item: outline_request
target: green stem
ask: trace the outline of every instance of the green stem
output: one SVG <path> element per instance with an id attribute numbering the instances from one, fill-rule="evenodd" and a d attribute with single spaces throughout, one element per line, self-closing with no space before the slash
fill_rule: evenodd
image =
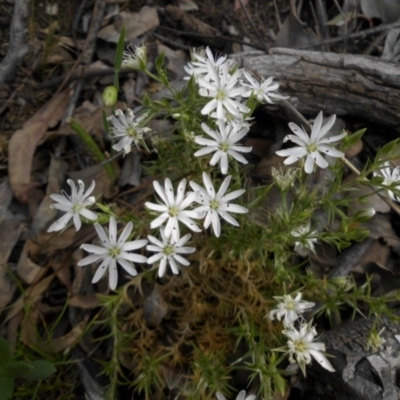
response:
<path id="1" fill-rule="evenodd" d="M 103 163 L 106 159 L 98 146 L 91 136 L 74 118 L 70 118 L 69 122 L 71 127 L 83 141 L 87 146 L 91 152 L 93 156 L 99 163 Z M 106 172 L 111 180 L 115 180 L 116 176 L 115 172 L 111 164 L 105 163 L 101 165 L 103 165 Z"/>

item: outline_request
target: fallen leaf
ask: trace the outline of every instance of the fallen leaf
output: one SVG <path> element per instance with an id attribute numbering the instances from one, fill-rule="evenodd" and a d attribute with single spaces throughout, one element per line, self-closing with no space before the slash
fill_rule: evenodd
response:
<path id="1" fill-rule="evenodd" d="M 20 278 L 25 282 L 30 284 L 34 282 L 41 272 L 43 272 L 44 268 L 33 261 L 31 257 L 37 254 L 38 250 L 38 244 L 32 241 L 32 239 L 28 239 L 25 243 L 18 262 L 17 268 L 17 272 Z"/>
<path id="2" fill-rule="evenodd" d="M 361 0 L 361 8 L 363 13 L 367 16 L 371 18 L 379 18 L 385 23 L 391 23 L 397 21 L 400 17 L 400 4 L 399 0 Z"/>
<path id="3" fill-rule="evenodd" d="M 303 25 L 297 17 L 291 13 L 290 13 L 285 20 L 281 28 L 276 37 L 275 44 L 276 47 L 291 48 L 293 49 L 309 47 L 313 45 L 318 43 L 318 39 L 315 34 L 304 29 Z"/>
<path id="4" fill-rule="evenodd" d="M 92 309 L 98 307 L 100 304 L 98 296 L 96 294 L 93 294 L 89 295 L 76 295 L 68 299 L 68 302 L 69 306 L 81 308 L 86 309 Z"/>
<path id="5" fill-rule="evenodd" d="M 122 11 L 120 14 L 120 19 L 114 23 L 105 27 L 98 32 L 98 37 L 110 43 L 118 43 L 122 26 L 125 26 L 125 41 L 129 42 L 159 25 L 159 21 L 157 9 L 156 7 L 144 6 L 139 13 L 133 13 L 126 11 Z"/>
<path id="6" fill-rule="evenodd" d="M 234 10 L 235 12 L 239 11 L 242 7 L 240 2 L 239 0 L 235 0 L 234 6 Z M 243 6 L 246 6 L 248 4 L 249 0 L 242 0 Z"/>
<path id="7" fill-rule="evenodd" d="M 186 11 L 197 11 L 198 9 L 198 7 L 196 3 L 191 0 L 178 0 L 178 6 L 181 10 Z M 246 2 L 249 0 L 245 0 Z"/>
<path id="8" fill-rule="evenodd" d="M 30 189 L 32 185 L 30 178 L 31 172 L 32 160 L 37 146 L 44 142 L 47 137 L 47 130 L 56 126 L 62 117 L 69 98 L 70 89 L 67 89 L 62 92 L 55 95 L 32 117 L 23 125 L 22 129 L 15 131 L 10 140 L 9 145 L 9 162 L 8 166 L 11 186 L 14 194 L 18 201 L 22 203 L 28 202 Z"/>
<path id="9" fill-rule="evenodd" d="M 155 285 L 150 295 L 145 298 L 143 305 L 143 316 L 149 326 L 158 327 L 162 320 L 168 312 L 168 305 L 165 300 L 158 284 Z"/>
<path id="10" fill-rule="evenodd" d="M 167 69 L 175 74 L 175 79 L 182 78 L 187 74 L 184 69 L 184 65 L 185 65 L 187 61 L 185 52 L 181 50 L 173 50 L 166 46 L 162 44 L 158 44 L 157 48 L 159 53 L 164 53 L 166 57 L 167 61 L 166 65 Z"/>
<path id="11" fill-rule="evenodd" d="M 37 284 L 33 284 L 28 287 L 24 295 L 22 295 L 11 305 L 6 317 L 3 323 L 5 323 L 20 313 L 24 308 L 26 304 L 32 305 L 33 304 L 40 299 L 43 294 L 48 288 L 50 284 L 53 280 L 56 274 L 52 274 L 47 277 L 41 280 Z"/>

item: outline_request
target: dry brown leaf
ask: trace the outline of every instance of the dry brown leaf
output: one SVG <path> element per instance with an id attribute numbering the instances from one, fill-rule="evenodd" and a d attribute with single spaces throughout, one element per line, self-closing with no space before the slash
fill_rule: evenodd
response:
<path id="1" fill-rule="evenodd" d="M 162 44 L 158 44 L 157 48 L 159 53 L 164 53 L 166 57 L 167 61 L 167 69 L 175 74 L 175 78 L 183 78 L 186 74 L 184 67 L 187 61 L 185 52 L 182 50 L 173 50 L 166 46 Z"/>
<path id="2" fill-rule="evenodd" d="M 383 23 L 389 23 L 397 21 L 400 17 L 400 4 L 398 0 L 361 0 L 361 8 L 364 14 L 371 18 L 378 18 L 382 19 Z"/>
<path id="3" fill-rule="evenodd" d="M 242 7 L 239 0 L 235 0 L 234 6 L 234 10 L 235 12 L 239 11 Z M 249 0 L 242 0 L 243 5 L 246 6 L 248 4 Z"/>
<path id="4" fill-rule="evenodd" d="M 54 278 L 56 274 L 52 274 L 35 284 L 31 285 L 26 291 L 24 295 L 19 297 L 11 306 L 3 323 L 5 323 L 20 313 L 24 308 L 25 304 L 29 304 L 31 305 L 40 299 L 40 298 L 47 289 Z"/>
<path id="5" fill-rule="evenodd" d="M 28 202 L 31 185 L 30 177 L 32 160 L 37 146 L 44 142 L 47 137 L 47 130 L 56 126 L 62 117 L 69 97 L 69 89 L 55 95 L 32 117 L 28 121 L 24 123 L 23 127 L 15 132 L 11 138 L 9 144 L 9 173 L 11 186 L 15 196 L 20 202 L 24 203 Z"/>
<path id="6" fill-rule="evenodd" d="M 117 188 L 110 179 L 105 170 L 103 166 L 95 165 L 79 171 L 74 171 L 68 174 L 73 181 L 82 180 L 88 187 L 93 180 L 97 183 L 92 193 L 92 195 L 96 197 L 97 201 L 102 197 L 109 199 L 115 196 L 118 192 Z"/>
<path id="7" fill-rule="evenodd" d="M 44 351 L 49 348 L 55 352 L 59 352 L 71 349 L 74 345 L 75 346 L 79 339 L 82 335 L 84 330 L 86 327 L 88 318 L 85 319 L 73 327 L 71 331 L 61 337 L 51 340 L 48 344 L 47 342 L 38 344 L 38 348 Z"/>
<path id="8" fill-rule="evenodd" d="M 186 11 L 197 11 L 198 9 L 198 7 L 196 3 L 191 0 L 178 0 L 178 6 L 181 10 Z M 245 0 L 246 2 L 249 0 Z"/>
<path id="9" fill-rule="evenodd" d="M 155 285 L 150 295 L 145 298 L 143 306 L 143 316 L 149 326 L 158 327 L 164 317 L 168 311 L 168 305 L 165 300 L 158 284 Z"/>
<path id="10" fill-rule="evenodd" d="M 48 182 L 46 190 L 46 195 L 39 206 L 32 223 L 31 230 L 33 236 L 37 236 L 49 223 L 57 217 L 58 211 L 49 207 L 55 202 L 50 198 L 50 194 L 60 193 L 64 183 L 66 172 L 68 168 L 68 164 L 66 161 L 52 157 L 50 163 L 48 175 Z"/>
<path id="11" fill-rule="evenodd" d="M 122 11 L 120 14 L 121 19 L 112 24 L 105 27 L 98 32 L 98 37 L 110 43 L 117 43 L 119 39 L 122 26 L 125 26 L 125 41 L 128 42 L 140 36 L 159 25 L 158 13 L 156 7 L 144 6 L 139 13 L 134 13 L 126 11 Z"/>
<path id="12" fill-rule="evenodd" d="M 92 295 L 76 295 L 68 299 L 68 304 L 71 306 L 86 309 L 90 309 L 98 307 L 100 305 L 98 297 L 94 294 L 90 294 Z"/>
<path id="13" fill-rule="evenodd" d="M 3 310 L 11 300 L 14 294 L 15 290 L 15 285 L 13 281 L 11 279 L 7 270 L 6 265 L 2 264 L 4 265 L 0 265 L 0 309 Z"/>
<path id="14" fill-rule="evenodd" d="M 28 239 L 25 243 L 18 262 L 17 268 L 17 272 L 20 278 L 25 282 L 31 284 L 43 271 L 43 267 L 37 264 L 33 261 L 31 257 L 37 254 L 38 250 L 38 244 L 32 241 L 32 239 Z"/>
<path id="15" fill-rule="evenodd" d="M 314 33 L 304 30 L 303 25 L 296 16 L 290 13 L 285 20 L 281 29 L 276 36 L 275 47 L 293 48 L 293 49 L 311 46 L 318 43 L 318 38 Z"/>

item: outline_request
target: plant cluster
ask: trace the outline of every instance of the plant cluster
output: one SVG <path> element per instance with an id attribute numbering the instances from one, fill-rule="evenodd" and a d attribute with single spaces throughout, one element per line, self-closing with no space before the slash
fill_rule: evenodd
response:
<path id="1" fill-rule="evenodd" d="M 105 368 L 110 379 L 109 398 L 115 398 L 118 385 L 128 370 L 134 378 L 130 384 L 148 400 L 156 393 L 178 399 L 220 399 L 239 391 L 237 399 L 243 400 L 250 389 L 247 400 L 272 398 L 275 393 L 284 393 L 287 362 L 297 363 L 304 375 L 313 358 L 329 371 L 335 371 L 325 354 L 325 344 L 317 340 L 317 331 L 310 318 L 323 315 L 339 317 L 344 304 L 357 313 L 360 304 L 375 304 L 368 291 L 368 284 L 358 288 L 351 279 L 329 280 L 308 274 L 307 259 L 323 244 L 343 249 L 353 241 L 363 241 L 368 234 L 362 224 L 376 213 L 368 208 L 352 214 L 347 212 L 350 201 L 346 194 L 354 190 L 355 182 L 371 187 L 389 200 L 400 201 L 400 167 L 392 169 L 389 161 L 400 158 L 398 140 L 380 150 L 375 160 L 368 163 L 353 182 L 343 180 L 348 165 L 344 152 L 361 138 L 363 131 L 350 135 L 346 132 L 331 134 L 335 124 L 335 114 L 325 122 L 321 111 L 310 128 L 289 123 L 290 133 L 283 141 L 296 144 L 275 152 L 282 158 L 282 166 L 272 171 L 272 182 L 266 186 L 251 184 L 248 177 L 249 163 L 245 155 L 253 150 L 242 142 L 250 130 L 253 113 L 259 103 L 271 104 L 288 99 L 278 93 L 279 86 L 272 78 L 260 79 L 251 71 L 239 68 L 227 56 L 214 57 L 210 50 L 193 52 L 191 61 L 185 68 L 188 74 L 186 87 L 177 89 L 169 82 L 162 54 L 156 60 L 154 73 L 148 69 L 146 47 L 139 47 L 123 51 L 124 38 L 122 34 L 117 50 L 114 86 L 106 89 L 103 98 L 106 105 L 115 106 L 119 87 L 118 74 L 122 66 L 142 71 L 166 88 L 165 96 L 158 101 L 146 95 L 138 111 L 118 109 L 104 119 L 115 150 L 124 156 L 132 151 L 148 155 L 148 161 L 144 163 L 148 177 L 160 177 L 152 181 L 157 203 L 143 199 L 144 206 L 136 211 L 116 212 L 111 205 L 98 204 L 91 195 L 95 182 L 85 191 L 83 182 L 68 181 L 72 194 L 52 194 L 55 208 L 65 213 L 49 227 L 49 231 L 63 231 L 73 224 L 77 231 L 83 223 L 93 223 L 98 236 L 97 244 L 85 243 L 80 247 L 89 254 L 78 262 L 79 267 L 97 264 L 92 283 L 96 283 L 108 273 L 110 289 L 115 293 L 101 296 L 103 321 L 110 331 L 103 339 L 113 341 L 112 368 Z M 150 120 L 161 117 L 174 121 L 173 129 L 167 133 L 154 132 L 148 127 Z M 270 208 L 263 203 L 271 191 L 277 191 L 281 197 L 279 205 Z M 323 185 L 313 186 L 310 181 L 317 170 L 322 172 Z M 119 266 L 132 278 L 119 288 Z M 144 310 L 150 296 L 153 316 L 147 318 Z M 86 140 L 95 156 L 99 150 L 90 138 Z M 78 126 L 75 130 L 82 136 L 90 136 Z M 125 225 L 119 235 L 118 223 Z M 108 222 L 108 231 L 101 226 Z M 283 322 L 272 323 L 275 318 Z"/>

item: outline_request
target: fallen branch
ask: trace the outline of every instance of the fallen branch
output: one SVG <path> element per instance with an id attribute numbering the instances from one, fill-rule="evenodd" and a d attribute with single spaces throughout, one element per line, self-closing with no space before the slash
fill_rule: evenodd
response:
<path id="1" fill-rule="evenodd" d="M 400 133 L 400 69 L 397 63 L 380 60 L 371 56 L 316 52 L 278 48 L 273 48 L 268 56 L 259 52 L 242 53 L 230 56 L 238 61 L 240 65 L 256 70 L 266 77 L 273 76 L 279 82 L 281 92 L 291 96 L 290 100 L 300 113 L 310 116 L 315 116 L 322 109 L 324 113 L 357 118 L 367 125 L 373 123 L 389 127 Z"/>
<path id="2" fill-rule="evenodd" d="M 17 69 L 28 52 L 30 47 L 27 39 L 28 23 L 29 8 L 30 0 L 16 0 L 13 11 L 13 15 L 10 26 L 10 42 L 8 51 L 4 59 L 0 64 L 0 90 L 5 82 L 11 78 L 15 73 Z"/>

